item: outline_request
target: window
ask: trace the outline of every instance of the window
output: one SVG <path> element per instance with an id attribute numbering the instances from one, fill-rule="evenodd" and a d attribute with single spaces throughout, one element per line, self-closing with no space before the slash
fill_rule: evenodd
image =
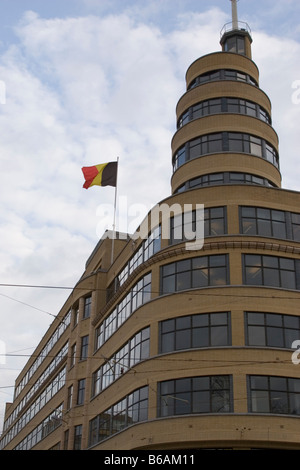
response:
<path id="1" fill-rule="evenodd" d="M 246 285 L 258 285 L 278 287 L 290 289 L 300 289 L 300 260 L 296 260 L 287 258 L 259 255 L 244 255 L 243 259 L 244 281 Z"/>
<path id="2" fill-rule="evenodd" d="M 52 432 L 59 426 L 60 426 L 62 422 L 63 404 L 61 404 L 55 409 L 36 427 L 21 441 L 14 448 L 14 450 L 29 450 L 32 448 L 48 435 Z"/>
<path id="3" fill-rule="evenodd" d="M 93 297 L 89 296 L 84 299 L 84 306 L 83 319 L 89 318 L 91 314 L 91 308 L 92 298 Z"/>
<path id="4" fill-rule="evenodd" d="M 169 416 L 189 414 L 200 413 L 228 413 L 233 411 L 231 376 L 206 376 L 204 377 L 195 377 L 178 379 L 162 382 L 158 385 L 159 401 L 158 416 L 162 417 Z"/>
<path id="5" fill-rule="evenodd" d="M 177 125 L 177 129 L 191 121 L 208 115 L 220 113 L 237 113 L 259 118 L 265 122 L 271 124 L 271 117 L 266 111 L 257 104 L 253 102 L 236 98 L 230 98 L 222 97 L 224 98 L 213 99 L 200 102 L 192 106 L 179 117 Z"/>
<path id="6" fill-rule="evenodd" d="M 188 88 L 189 89 L 193 88 L 200 85 L 207 83 L 211 81 L 222 80 L 233 80 L 245 82 L 255 86 L 258 86 L 257 82 L 250 76 L 246 74 L 234 70 L 220 69 L 203 74 L 195 78 L 190 84 Z M 239 46 L 244 47 L 240 42 Z M 232 44 L 235 48 L 235 44 Z"/>
<path id="7" fill-rule="evenodd" d="M 190 259 L 187 259 L 166 265 L 161 267 L 161 293 L 164 294 L 175 292 L 187 289 L 223 285 L 228 284 L 228 259 L 227 255 L 214 255 L 210 256 L 198 257 Z"/>
<path id="8" fill-rule="evenodd" d="M 107 302 L 111 299 L 114 294 L 124 283 L 137 267 L 147 260 L 155 254 L 161 249 L 161 227 L 160 225 L 151 231 L 148 237 L 141 245 L 136 251 L 132 257 L 122 270 L 114 280 L 107 290 Z"/>
<path id="9" fill-rule="evenodd" d="M 129 292 L 118 304 L 111 314 L 96 328 L 95 335 L 95 348 L 98 349 L 126 320 L 133 312 L 138 307 L 151 299 L 151 273 L 148 273 L 142 278 L 131 288 Z"/>
<path id="10" fill-rule="evenodd" d="M 74 427 L 74 443 L 73 450 L 81 450 L 82 432 L 82 425 L 78 425 Z"/>
<path id="11" fill-rule="evenodd" d="M 252 312 L 246 312 L 245 315 L 246 339 L 246 344 L 252 346 L 258 346 L 275 347 L 291 349 L 293 341 L 300 338 L 300 318 L 295 316 L 268 313 Z"/>
<path id="12" fill-rule="evenodd" d="M 195 189 L 200 187 L 216 185 L 225 184 L 252 184 L 264 186 L 269 187 L 276 187 L 276 185 L 270 181 L 264 178 L 249 174 L 245 173 L 231 172 L 226 172 L 222 173 L 216 173 L 204 175 L 190 180 L 178 187 L 174 194 L 186 191 L 190 189 Z M 300 227 L 299 229 L 299 241 L 300 239 Z"/>
<path id="13" fill-rule="evenodd" d="M 85 388 L 85 379 L 82 379 L 78 381 L 77 401 L 77 405 L 82 405 L 84 404 Z"/>
<path id="14" fill-rule="evenodd" d="M 78 306 L 76 306 L 73 310 L 73 327 L 74 327 L 78 324 L 79 310 Z"/>
<path id="15" fill-rule="evenodd" d="M 92 376 L 92 396 L 99 394 L 104 389 L 126 372 L 137 363 L 149 357 L 150 343 L 150 328 L 148 327 L 139 332 L 128 341 L 123 347 L 107 360 L 107 362 L 94 372 Z"/>
<path id="16" fill-rule="evenodd" d="M 241 230 L 243 234 L 252 235 L 257 235 L 269 237 L 283 238 L 287 238 L 286 221 L 285 212 L 277 210 L 263 208 L 247 207 L 241 207 Z"/>
<path id="17" fill-rule="evenodd" d="M 80 360 L 84 360 L 87 359 L 88 355 L 88 347 L 89 337 L 87 336 L 85 336 L 81 338 L 81 345 Z"/>
<path id="18" fill-rule="evenodd" d="M 268 413 L 279 414 L 300 415 L 300 379 L 284 377 L 266 376 L 248 376 L 249 396 L 249 412 L 256 413 Z"/>
<path id="19" fill-rule="evenodd" d="M 245 38 L 241 36 L 232 36 L 234 37 L 230 37 L 225 41 L 224 46 L 225 53 L 226 52 L 231 52 L 245 55 Z"/>
<path id="20" fill-rule="evenodd" d="M 188 161 L 211 153 L 230 152 L 245 153 L 268 160 L 270 162 L 277 168 L 279 168 L 279 160 L 277 152 L 274 148 L 263 139 L 248 134 L 229 132 L 228 132 L 205 135 L 193 140 L 189 141 L 177 151 L 173 158 L 173 171 L 175 171 L 181 166 Z"/>
<path id="21" fill-rule="evenodd" d="M 160 322 L 160 332 L 159 336 L 160 344 L 160 353 L 164 353 L 186 349 L 206 347 L 227 346 L 231 344 L 230 314 L 227 312 L 221 313 L 201 314 L 175 318 Z"/>
<path id="22" fill-rule="evenodd" d="M 68 449 L 69 435 L 69 430 L 66 430 L 64 433 L 63 449 L 66 450 Z"/>
<path id="23" fill-rule="evenodd" d="M 187 239 L 190 239 L 192 235 L 197 233 L 197 224 L 202 223 L 201 219 L 197 218 L 197 211 L 191 211 L 193 212 L 180 214 L 170 219 L 170 244 L 181 242 Z M 204 209 L 204 236 L 215 236 L 227 233 L 226 211 L 226 207 L 221 207 L 217 208 L 208 208 Z"/>
<path id="24" fill-rule="evenodd" d="M 72 405 L 73 391 L 73 386 L 72 384 L 69 388 L 68 386 L 67 397 L 67 410 L 71 409 Z"/>
<path id="25" fill-rule="evenodd" d="M 292 213 L 291 216 L 292 230 L 293 240 L 298 241 L 300 241 L 300 214 Z"/>
<path id="26" fill-rule="evenodd" d="M 74 366 L 76 361 L 76 343 L 74 343 L 71 348 L 70 366 L 70 368 Z"/>
<path id="27" fill-rule="evenodd" d="M 120 401 L 91 420 L 89 428 L 89 446 L 92 446 L 118 432 L 134 424 L 148 419 L 148 387 L 143 387 L 135 391 Z"/>

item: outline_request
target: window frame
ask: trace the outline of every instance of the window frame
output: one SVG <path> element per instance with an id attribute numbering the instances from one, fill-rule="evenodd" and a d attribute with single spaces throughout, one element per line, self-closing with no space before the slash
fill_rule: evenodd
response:
<path id="1" fill-rule="evenodd" d="M 247 376 L 248 406 L 248 412 L 255 414 L 285 415 L 292 416 L 300 416 L 300 379 L 293 377 L 272 376 L 264 375 L 256 375 L 252 374 Z M 298 404 L 298 413 L 291 413 L 292 405 L 292 399 L 297 397 Z M 284 411 L 278 411 L 278 406 L 281 400 L 286 402 L 287 409 Z M 254 380 L 260 381 L 261 385 L 262 386 L 255 388 L 251 385 Z M 255 395 L 257 400 L 256 407 L 262 406 L 261 410 L 256 409 L 254 410 L 254 406 Z M 273 388 L 271 382 L 280 384 L 277 388 Z M 262 403 L 258 403 L 260 399 Z M 277 407 L 277 412 L 275 408 L 275 407 Z"/>
<path id="2" fill-rule="evenodd" d="M 187 349 L 196 349 L 207 348 L 226 347 L 232 345 L 231 328 L 231 316 L 230 312 L 213 312 L 211 313 L 207 313 L 188 315 L 181 317 L 176 317 L 161 321 L 159 324 L 159 354 L 167 354 L 172 352 L 183 351 Z M 226 340 L 218 343 L 213 339 L 215 331 L 222 326 L 222 330 L 226 328 Z M 206 330 L 207 344 L 199 345 L 198 339 L 196 335 Z M 223 323 L 214 323 L 218 315 L 226 315 L 226 321 Z M 179 341 L 181 340 L 180 335 L 185 337 L 184 341 L 190 343 L 185 346 L 179 346 Z M 186 320 L 186 326 L 183 324 Z M 172 342 L 172 346 L 168 345 Z"/>

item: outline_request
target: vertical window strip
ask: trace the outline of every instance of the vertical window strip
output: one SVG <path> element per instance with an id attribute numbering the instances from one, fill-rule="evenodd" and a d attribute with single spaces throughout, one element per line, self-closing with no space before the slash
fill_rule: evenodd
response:
<path id="1" fill-rule="evenodd" d="M 136 390 L 128 395 L 120 401 L 115 404 L 111 407 L 102 412 L 90 421 L 89 430 L 89 447 L 95 445 L 103 440 L 108 438 L 116 433 L 125 429 L 130 426 L 148 419 L 148 386 Z"/>
<path id="2" fill-rule="evenodd" d="M 31 420 L 51 399 L 65 384 L 66 378 L 66 368 L 61 370 L 51 382 L 36 399 L 28 409 L 16 422 L 5 436 L 0 446 L 4 447 L 28 424 Z"/>
<path id="3" fill-rule="evenodd" d="M 95 337 L 95 350 L 99 349 L 126 320 L 138 307 L 151 300 L 151 273 L 148 273 L 142 278 L 132 287 L 127 295 L 118 304 L 110 315 L 96 328 Z"/>
<path id="4" fill-rule="evenodd" d="M 132 367 L 139 362 L 149 357 L 150 345 L 150 328 L 147 327 L 136 334 L 119 350 L 111 357 L 107 359 L 107 362 L 94 372 L 92 378 L 92 397 L 98 394 L 125 373 Z"/>
<path id="5" fill-rule="evenodd" d="M 41 387 L 43 383 L 59 364 L 66 356 L 68 352 L 68 341 L 63 347 L 57 354 L 55 358 L 53 359 L 49 365 L 43 372 L 33 385 L 28 392 L 14 410 L 8 417 L 5 422 L 4 431 L 8 428 L 21 412 L 31 398 L 37 391 Z"/>
<path id="6" fill-rule="evenodd" d="M 26 374 L 16 388 L 14 400 L 17 397 L 28 382 L 37 369 L 48 355 L 51 350 L 67 328 L 70 324 L 71 320 L 71 309 L 65 316 L 59 325 L 56 329 L 51 337 Z"/>

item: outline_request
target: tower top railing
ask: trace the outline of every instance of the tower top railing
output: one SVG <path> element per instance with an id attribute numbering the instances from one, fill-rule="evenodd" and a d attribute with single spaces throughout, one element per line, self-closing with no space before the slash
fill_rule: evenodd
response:
<path id="1" fill-rule="evenodd" d="M 244 22 L 238 21 L 237 24 L 238 28 L 233 22 L 229 22 L 224 25 L 220 33 L 220 35 L 221 39 L 223 35 L 230 32 L 235 31 L 239 31 L 243 33 L 248 33 L 251 37 L 251 30 L 248 24 Z"/>

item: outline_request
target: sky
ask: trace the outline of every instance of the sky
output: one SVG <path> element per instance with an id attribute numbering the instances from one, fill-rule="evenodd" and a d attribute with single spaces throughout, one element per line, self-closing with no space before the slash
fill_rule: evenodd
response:
<path id="1" fill-rule="evenodd" d="M 15 380 L 62 306 L 84 270 L 86 260 L 106 229 L 112 229 L 113 217 L 114 187 L 95 187 L 85 190 L 81 167 L 119 160 L 116 229 L 126 232 L 133 232 L 153 205 L 170 195 L 171 163 L 171 140 L 176 128 L 175 107 L 185 90 L 185 73 L 190 64 L 200 56 L 220 50 L 220 32 L 224 24 L 231 20 L 231 3 L 226 0 L 0 0 L 0 277 L 0 431 L 2 426 L 5 402 L 12 401 Z M 260 86 L 272 100 L 273 126 L 278 134 L 283 188 L 300 191 L 299 129 L 300 117 L 300 1 L 293 0 L 240 0 L 238 4 L 239 20 L 248 23 L 253 34 L 252 56 L 260 71 Z"/>

